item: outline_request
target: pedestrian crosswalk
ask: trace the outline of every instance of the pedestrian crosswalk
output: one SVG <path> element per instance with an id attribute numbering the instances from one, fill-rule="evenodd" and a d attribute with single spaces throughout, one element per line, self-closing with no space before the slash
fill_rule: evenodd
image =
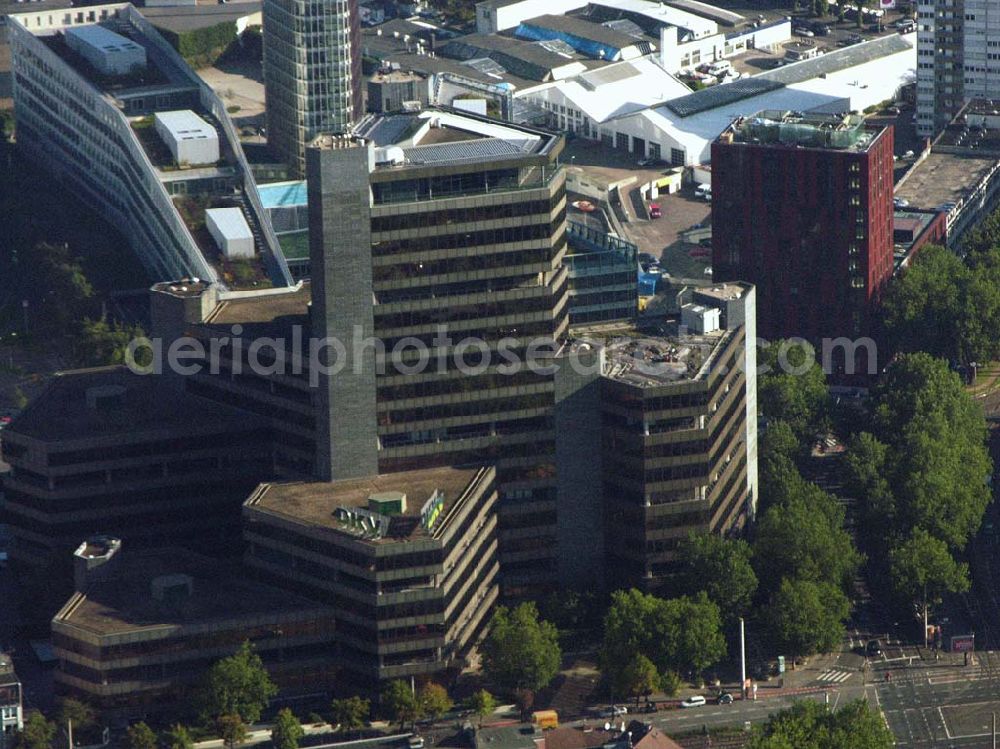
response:
<path id="1" fill-rule="evenodd" d="M 851 672 L 838 669 L 830 669 L 820 674 L 818 678 L 819 681 L 834 683 L 840 683 L 846 681 L 852 675 Z"/>

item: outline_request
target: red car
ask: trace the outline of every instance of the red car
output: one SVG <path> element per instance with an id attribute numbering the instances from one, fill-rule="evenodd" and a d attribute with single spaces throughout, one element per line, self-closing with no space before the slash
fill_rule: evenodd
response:
<path id="1" fill-rule="evenodd" d="M 662 216 L 661 208 L 659 204 L 652 203 L 649 207 L 649 211 L 650 217 L 654 219 Z"/>

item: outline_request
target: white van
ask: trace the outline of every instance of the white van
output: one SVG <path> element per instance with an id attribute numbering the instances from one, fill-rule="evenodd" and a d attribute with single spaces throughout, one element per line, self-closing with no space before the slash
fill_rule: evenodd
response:
<path id="1" fill-rule="evenodd" d="M 732 64 L 726 60 L 721 60 L 712 64 L 706 71 L 709 75 L 717 77 L 730 73 L 733 69 Z"/>
<path id="2" fill-rule="evenodd" d="M 711 201 L 712 192 L 712 188 L 710 184 L 699 184 L 695 191 L 695 197 L 704 199 L 707 201 Z"/>

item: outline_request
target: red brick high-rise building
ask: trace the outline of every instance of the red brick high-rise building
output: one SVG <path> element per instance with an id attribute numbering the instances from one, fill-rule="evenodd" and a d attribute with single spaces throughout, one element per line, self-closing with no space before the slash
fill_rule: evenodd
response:
<path id="1" fill-rule="evenodd" d="M 893 267 L 893 158 L 894 136 L 892 127 L 869 128 L 860 115 L 805 114 L 767 110 L 735 120 L 712 146 L 713 281 L 742 279 L 758 286 L 757 321 L 759 336 L 769 340 L 799 336 L 815 343 L 843 336 L 853 340 L 871 334 L 873 309 Z"/>

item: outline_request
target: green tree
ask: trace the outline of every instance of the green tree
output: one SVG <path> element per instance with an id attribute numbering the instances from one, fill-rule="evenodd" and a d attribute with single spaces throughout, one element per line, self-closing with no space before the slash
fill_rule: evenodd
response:
<path id="1" fill-rule="evenodd" d="M 261 712 L 268 702 L 278 691 L 250 643 L 246 640 L 235 654 L 219 661 L 208 672 L 202 698 L 202 708 L 208 716 L 239 715 L 244 722 L 253 723 L 259 720 Z"/>
<path id="2" fill-rule="evenodd" d="M 105 319 L 92 320 L 88 318 L 82 321 L 74 343 L 75 357 L 80 367 L 91 367 L 127 363 L 126 350 L 129 342 L 135 339 L 145 337 L 145 333 L 139 325 L 127 326 L 116 323 L 109 324 Z M 146 347 L 136 350 L 136 363 L 143 366 L 148 365 L 151 360 L 151 353 Z"/>
<path id="3" fill-rule="evenodd" d="M 141 721 L 132 725 L 127 729 L 126 736 L 126 742 L 129 749 L 157 749 L 157 743 L 156 736 L 152 729 L 144 722 Z"/>
<path id="4" fill-rule="evenodd" d="M 681 678 L 675 671 L 669 670 L 660 675 L 659 687 L 663 694 L 669 697 L 676 695 L 680 688 L 682 683 Z"/>
<path id="5" fill-rule="evenodd" d="M 402 680 L 394 680 L 387 685 L 382 693 L 382 705 L 386 717 L 391 721 L 397 721 L 402 728 L 406 723 L 413 723 L 422 716 L 420 703 L 408 684 Z"/>
<path id="6" fill-rule="evenodd" d="M 727 651 L 725 639 L 721 626 L 721 618 L 719 607 L 702 592 L 695 596 L 670 599 L 666 601 L 674 635 L 672 653 L 668 656 L 669 666 L 683 672 L 688 671 L 699 674 L 725 657 Z"/>
<path id="7" fill-rule="evenodd" d="M 789 460 L 794 461 L 803 455 L 810 443 L 801 441 L 797 436 L 789 423 L 780 419 L 773 419 L 768 422 L 767 427 L 762 433 L 760 441 L 760 457 L 762 462 Z"/>
<path id="8" fill-rule="evenodd" d="M 248 736 L 248 729 L 241 716 L 237 713 L 221 714 L 217 719 L 216 724 L 217 730 L 224 744 L 225 749 L 234 749 L 244 743 Z"/>
<path id="9" fill-rule="evenodd" d="M 66 727 L 71 720 L 74 731 L 82 731 L 94 726 L 96 718 L 93 708 L 87 703 L 71 697 L 60 699 L 58 715 L 58 724 Z"/>
<path id="10" fill-rule="evenodd" d="M 37 711 L 30 711 L 24 721 L 23 729 L 16 735 L 15 744 L 15 749 L 50 749 L 57 730 L 55 723 L 47 720 L 43 714 Z"/>
<path id="11" fill-rule="evenodd" d="M 540 690 L 549 684 L 558 672 L 561 660 L 561 652 L 558 642 L 558 631 L 552 624 L 539 618 L 537 609 L 533 603 L 528 602 L 511 609 L 502 606 L 497 608 L 490 625 L 490 631 L 482 645 L 483 665 L 485 672 L 494 683 L 509 692 L 519 689 Z"/>
<path id="12" fill-rule="evenodd" d="M 1000 244 L 1000 211 L 995 210 L 967 233 L 963 243 L 963 251 L 971 267 L 979 266 L 985 259 L 994 254 Z"/>
<path id="13" fill-rule="evenodd" d="M 873 471 L 881 472 L 891 493 L 892 526 L 894 538 L 905 539 L 916 526 L 944 541 L 953 549 L 961 549 L 978 529 L 990 497 L 987 481 L 992 472 L 992 465 L 986 449 L 986 425 L 981 406 L 970 397 L 956 374 L 950 371 L 946 363 L 923 353 L 903 355 L 890 366 L 872 395 L 874 438 L 887 448 L 880 451 L 874 442 L 868 441 L 872 454 L 867 456 L 863 471 L 852 468 L 856 482 L 866 479 L 871 486 Z M 886 496 L 876 495 L 875 499 L 883 505 L 888 503 Z"/>
<path id="14" fill-rule="evenodd" d="M 637 652 L 617 673 L 620 682 L 614 686 L 614 693 L 634 698 L 637 705 L 641 697 L 650 695 L 656 690 L 660 682 L 660 676 L 654 663 L 649 658 Z"/>
<path id="15" fill-rule="evenodd" d="M 845 455 L 846 487 L 851 496 L 862 499 L 858 509 L 860 513 L 859 536 L 869 550 L 876 551 L 879 546 L 891 541 L 895 526 L 896 510 L 895 501 L 886 471 L 889 464 L 888 446 L 881 442 L 872 434 L 864 432 L 854 436 L 848 444 L 848 449 Z"/>
<path id="16" fill-rule="evenodd" d="M 849 589 L 861 560 L 849 534 L 843 529 L 844 511 L 840 504 L 817 486 L 806 481 L 796 473 L 791 478 L 792 483 L 777 503 L 770 506 L 759 520 L 753 547 L 754 566 L 758 579 L 765 582 L 765 587 L 772 592 L 783 577 L 830 583 L 845 590 Z"/>
<path id="17" fill-rule="evenodd" d="M 678 557 L 682 560 L 681 587 L 686 593 L 696 593 L 703 590 L 718 606 L 725 622 L 732 623 L 748 611 L 756 591 L 758 581 L 751 565 L 751 548 L 744 540 L 728 540 L 716 534 L 692 533 L 678 548 Z"/>
<path id="18" fill-rule="evenodd" d="M 969 590 L 968 568 L 966 564 L 957 562 L 951 555 L 947 544 L 919 528 L 915 528 L 908 539 L 890 552 L 890 570 L 894 588 L 897 592 L 907 595 L 911 601 L 920 603 L 926 624 L 929 606 L 938 602 L 944 593 L 959 593 Z"/>
<path id="19" fill-rule="evenodd" d="M 840 643 L 845 631 L 844 622 L 850 614 L 850 603 L 840 588 L 827 582 L 814 582 L 807 580 L 795 580 L 785 578 L 770 601 L 765 615 L 771 627 L 771 633 L 778 648 L 792 657 L 806 656 L 821 652 L 829 652 Z"/>
<path id="20" fill-rule="evenodd" d="M 23 272 L 22 286 L 27 296 L 30 332 L 34 334 L 61 336 L 76 330 L 80 321 L 96 311 L 94 289 L 86 277 L 81 264 L 66 244 L 52 244 L 42 242 L 33 247 L 26 262 L 22 264 Z"/>
<path id="21" fill-rule="evenodd" d="M 418 700 L 422 715 L 437 720 L 452 708 L 454 704 L 444 687 L 437 683 L 429 682 L 421 686 L 418 692 Z"/>
<path id="22" fill-rule="evenodd" d="M 193 739 L 187 727 L 182 724 L 178 723 L 172 726 L 161 734 L 160 741 L 160 746 L 164 749 L 193 749 L 194 743 Z"/>
<path id="23" fill-rule="evenodd" d="M 722 659 L 726 652 L 725 638 L 722 633 L 719 607 L 702 592 L 694 597 L 684 597 L 666 600 L 633 589 L 628 591 L 616 591 L 612 596 L 612 602 L 605 617 L 605 633 L 600 657 L 602 671 L 612 687 L 625 681 L 622 671 L 637 653 L 644 655 L 655 665 L 659 674 L 671 670 L 681 672 L 700 672 Z"/>
<path id="24" fill-rule="evenodd" d="M 484 689 L 482 689 L 473 693 L 466 702 L 466 708 L 479 717 L 479 725 L 482 726 L 483 720 L 493 714 L 497 707 L 497 702 L 491 693 Z"/>
<path id="25" fill-rule="evenodd" d="M 300 741 L 305 734 L 303 726 L 288 707 L 280 709 L 276 717 L 271 732 L 271 738 L 273 749 L 298 749 Z"/>
<path id="26" fill-rule="evenodd" d="M 343 699 L 334 699 L 331 704 L 331 722 L 335 725 L 339 725 L 342 731 L 349 733 L 363 728 L 370 713 L 370 700 L 355 696 Z"/>
<path id="27" fill-rule="evenodd" d="M 890 749 L 895 745 L 895 739 L 877 711 L 873 711 L 864 700 L 855 700 L 834 713 L 827 705 L 812 701 L 801 701 L 769 718 L 765 724 L 756 729 L 748 745 L 748 749 Z"/>
<path id="28" fill-rule="evenodd" d="M 906 352 L 924 351 L 933 355 L 966 364 L 973 361 L 986 361 L 1000 356 L 1000 252 L 996 245 L 986 248 L 995 228 L 986 227 L 984 233 L 969 240 L 972 246 L 966 262 L 948 249 L 936 246 L 924 248 L 911 266 L 887 290 L 883 306 L 886 331 L 895 349 Z M 994 214 L 989 220 L 994 223 L 1000 221 Z"/>
<path id="29" fill-rule="evenodd" d="M 769 420 L 779 420 L 787 423 L 799 442 L 811 442 L 817 432 L 824 430 L 827 425 L 828 394 L 825 375 L 815 356 L 815 351 L 807 344 L 798 344 L 779 340 L 761 351 L 760 363 L 765 369 L 759 381 L 759 394 L 758 401 L 761 414 Z"/>

